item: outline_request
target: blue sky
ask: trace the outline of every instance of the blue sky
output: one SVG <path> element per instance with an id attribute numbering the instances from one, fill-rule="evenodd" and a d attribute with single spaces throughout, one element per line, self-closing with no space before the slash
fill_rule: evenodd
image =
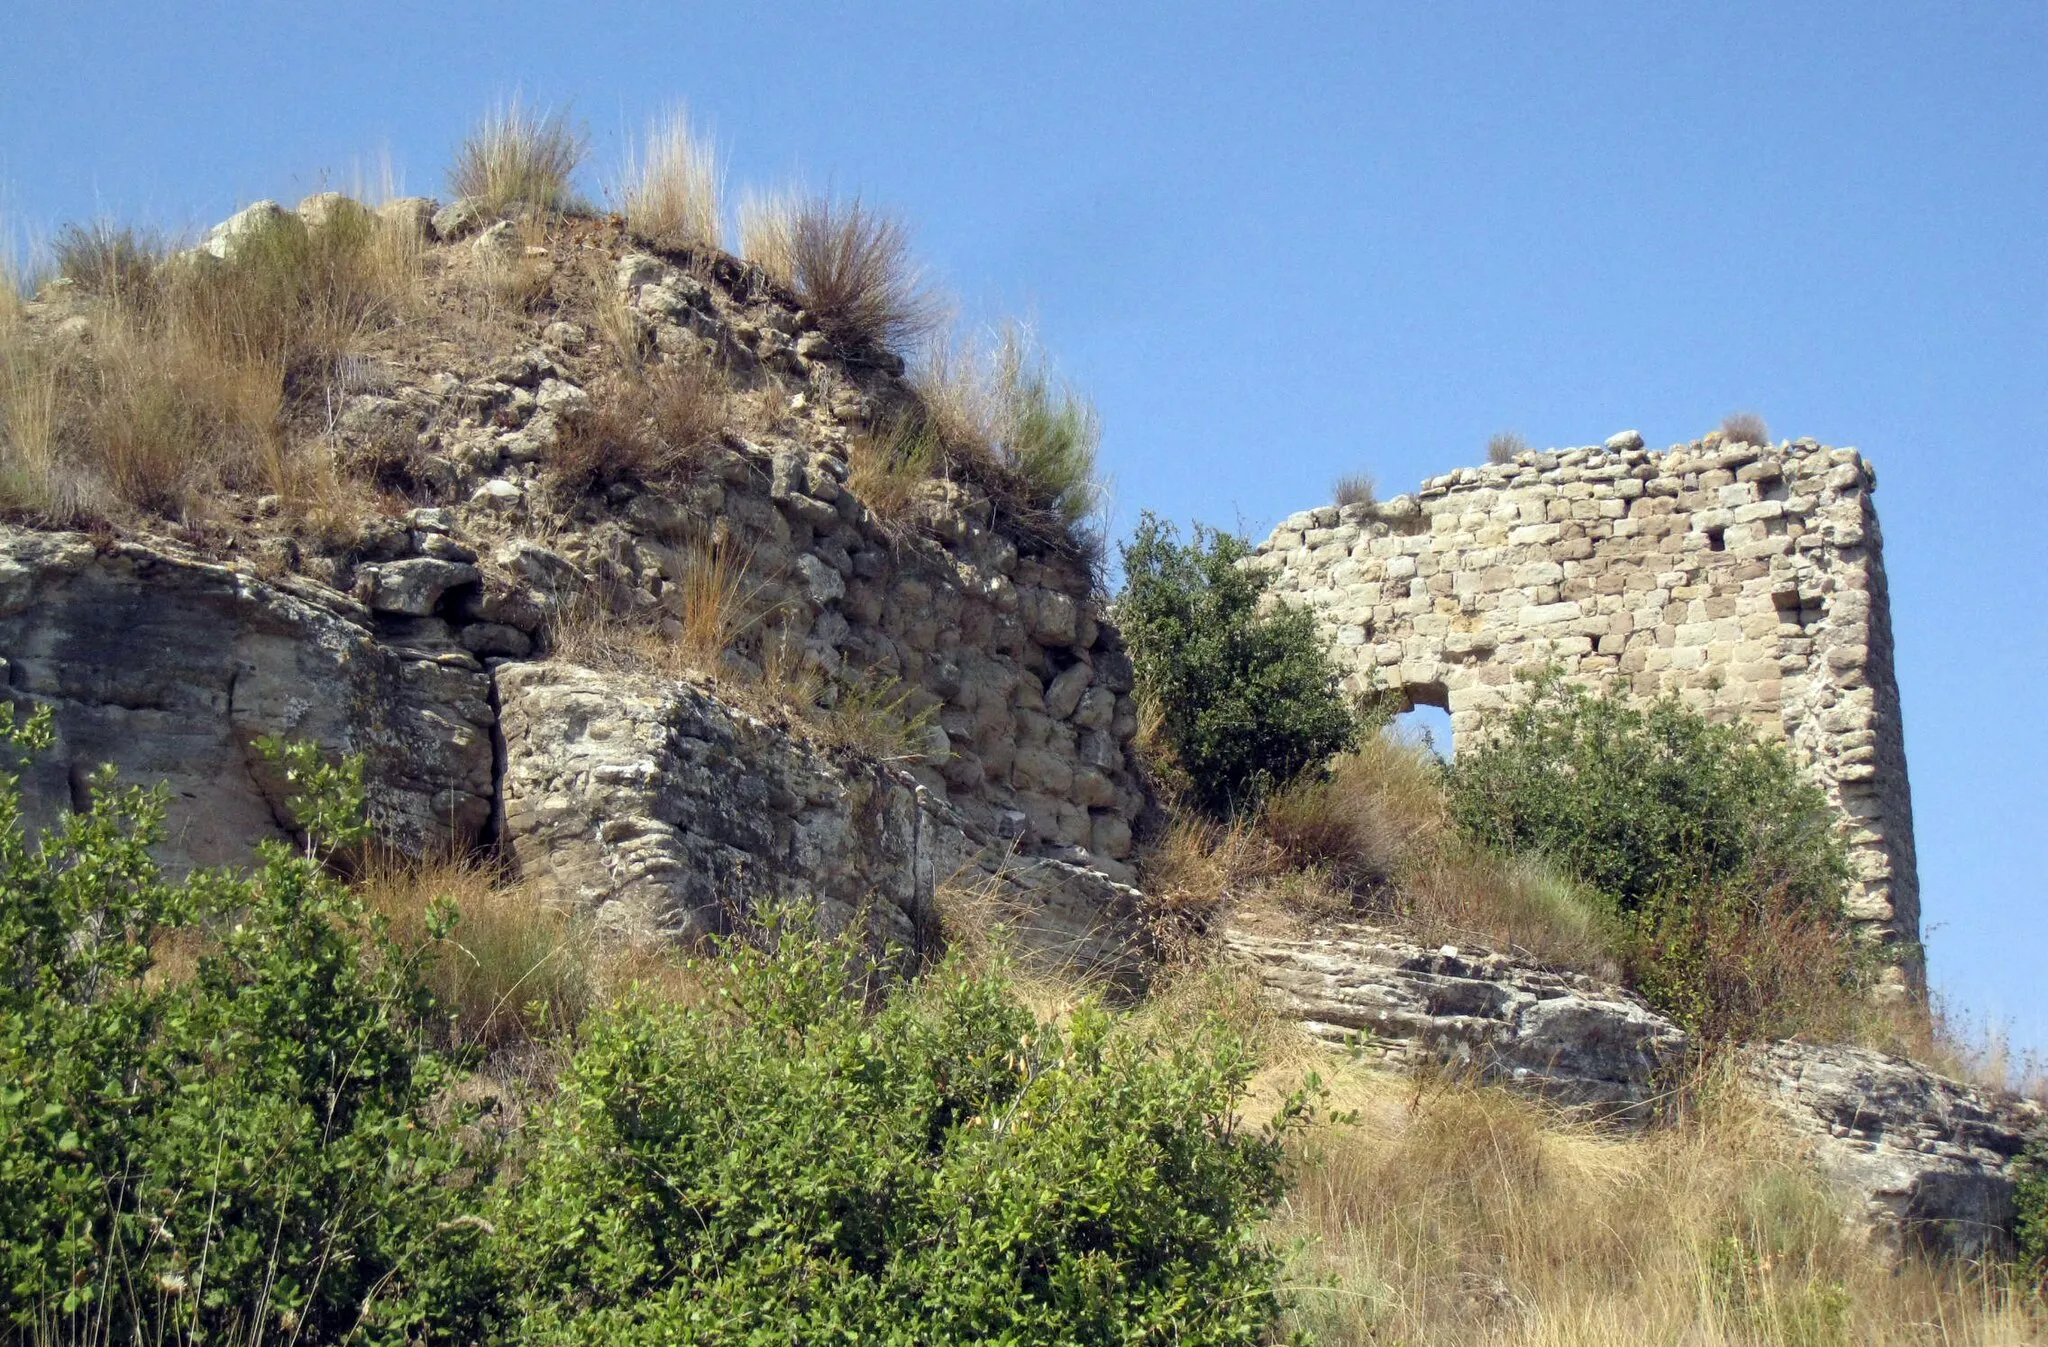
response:
<path id="1" fill-rule="evenodd" d="M 1323 501 L 1336 474 L 1366 469 L 1390 492 L 1479 457 L 1490 432 L 1513 428 L 1538 446 L 1588 443 L 1633 426 L 1658 445 L 1698 435 L 1735 408 L 1759 410 L 1777 433 L 1860 447 L 1878 464 L 1933 976 L 1956 1000 L 2048 1049 L 2048 716 L 2045 534 L 2038 520 L 2048 413 L 2048 5 L 2028 4 L 1290 5 L 704 4 L 80 3 L 14 0 L 0 44 L 0 209 L 29 232 L 101 214 L 174 228 L 204 226 L 257 196 L 295 199 L 389 153 L 414 191 L 438 192 L 450 149 L 479 111 L 514 88 L 587 120 L 601 165 L 653 110 L 682 98 L 726 149 L 733 188 L 798 180 L 862 193 L 913 221 L 925 257 L 971 318 L 1024 313 L 1102 411 L 1121 527 L 1144 508 L 1261 533 L 1287 512 Z"/>

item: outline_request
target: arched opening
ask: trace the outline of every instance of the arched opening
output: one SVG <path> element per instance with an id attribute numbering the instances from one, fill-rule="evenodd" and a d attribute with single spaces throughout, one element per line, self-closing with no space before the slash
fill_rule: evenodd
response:
<path id="1" fill-rule="evenodd" d="M 1448 705 L 1448 690 L 1440 683 L 1405 685 L 1400 691 L 1407 708 L 1396 715 L 1390 729 L 1395 734 L 1412 742 L 1423 743 L 1440 758 L 1448 760 L 1454 755 L 1454 741 Z"/>

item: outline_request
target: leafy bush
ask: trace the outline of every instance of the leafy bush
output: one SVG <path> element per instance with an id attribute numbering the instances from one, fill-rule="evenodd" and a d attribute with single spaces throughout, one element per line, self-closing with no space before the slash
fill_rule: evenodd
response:
<path id="1" fill-rule="evenodd" d="M 1250 551 L 1243 539 L 1197 525 L 1192 543 L 1182 545 L 1175 529 L 1147 511 L 1122 555 L 1127 584 L 1116 604 L 1117 618 L 1136 663 L 1139 694 L 1157 719 L 1159 735 L 1194 805 L 1215 818 L 1254 808 L 1271 792 L 1357 743 L 1360 723 L 1310 611 L 1282 604 L 1260 611 L 1269 576 L 1237 565 Z"/>
<path id="2" fill-rule="evenodd" d="M 2048 1129 L 2033 1137 L 2019 1164 L 2015 1195 L 2017 1248 L 2022 1264 L 2030 1269 L 2048 1285 Z"/>
<path id="3" fill-rule="evenodd" d="M 1713 723 L 1672 697 L 1638 704 L 1617 687 L 1595 694 L 1551 669 L 1537 678 L 1495 735 L 1466 746 L 1446 769 L 1452 813 L 1470 836 L 1502 854 L 1541 853 L 1605 897 L 1617 917 L 1623 967 L 1646 995 L 1690 1027 L 1714 1037 L 1770 1032 L 1837 1004 L 1864 971 L 1842 928 L 1841 905 L 1849 875 L 1846 854 L 1824 794 L 1801 778 L 1783 748 L 1760 742 L 1746 725 Z"/>
<path id="4" fill-rule="evenodd" d="M 316 847 L 352 841 L 361 800 L 360 773 L 327 767 L 299 748 L 282 751 L 289 774 L 308 788 L 299 810 L 316 840 L 303 851 L 270 844 L 254 879 L 206 872 L 169 884 L 147 852 L 162 836 L 162 793 L 116 788 L 107 773 L 95 778 L 91 804 L 33 843 L 24 835 L 15 778 L 0 779 L 0 1316 L 17 1329 L 77 1341 L 251 1339 L 276 1331 L 309 1342 L 463 1337 L 490 1286 L 474 1258 L 481 1232 L 458 1209 L 462 1157 L 450 1137 L 425 1125 L 422 1110 L 441 1082 L 441 1064 L 419 1050 L 416 1027 L 427 1008 L 404 958 L 322 868 Z M 188 974 L 155 966 L 156 953 L 181 937 L 202 947 Z M 46 746 L 46 719 L 18 728 L 3 710 L 0 732 L 14 746 Z"/>
<path id="5" fill-rule="evenodd" d="M 516 1264 L 522 1339 L 532 1342 L 1099 1342 L 1207 1344 L 1263 1342 L 1277 1315 L 1277 1257 L 1254 1229 L 1281 1192 L 1281 1134 L 1306 1108 L 1296 1099 L 1276 1130 L 1242 1131 L 1233 1116 L 1251 1064 L 1240 1042 L 1218 1023 L 1201 1037 L 1165 1044 L 1086 1006 L 1065 1030 L 1035 1022 L 999 976 L 944 969 L 871 1010 L 857 943 L 812 935 L 812 917 L 801 910 L 772 917 L 764 947 L 728 944 L 714 995 L 691 1007 L 636 997 L 594 1017 L 502 1219 L 503 1242 Z"/>

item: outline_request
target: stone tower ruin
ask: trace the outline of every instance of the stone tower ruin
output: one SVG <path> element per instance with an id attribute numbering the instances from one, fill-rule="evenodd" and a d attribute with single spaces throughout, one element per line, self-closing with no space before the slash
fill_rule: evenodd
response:
<path id="1" fill-rule="evenodd" d="M 1460 469 L 1382 504 L 1326 506 L 1289 516 L 1257 550 L 1250 564 L 1272 572 L 1276 597 L 1311 606 L 1335 633 L 1336 651 L 1354 686 L 1394 689 L 1407 701 L 1448 709 L 1455 738 L 1479 732 L 1513 697 L 1516 671 L 1557 663 L 1587 682 L 1622 677 L 1642 696 L 1674 692 L 1700 711 L 1746 719 L 1764 736 L 1781 740 L 1846 819 L 1854 874 L 1849 913 L 1865 934 L 1889 947 L 1898 990 L 1923 987 L 1912 817 L 1879 527 L 1872 503 L 1876 472 L 1854 449 L 1832 449 L 1804 439 L 1768 448 L 1709 437 L 1654 453 L 1631 431 L 1596 447 L 1519 454 L 1511 463 Z"/>

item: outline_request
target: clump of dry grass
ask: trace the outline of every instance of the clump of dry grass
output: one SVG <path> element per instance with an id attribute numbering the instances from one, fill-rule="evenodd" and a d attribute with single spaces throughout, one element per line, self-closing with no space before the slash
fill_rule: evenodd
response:
<path id="1" fill-rule="evenodd" d="M 1865 1343 L 1993 1343 L 2031 1341 L 2047 1325 L 1997 1270 L 1897 1264 L 1845 1222 L 1845 1211 L 1768 1114 L 1739 1089 L 1727 1065 L 1709 1067 L 1682 1092 L 1685 1105 L 1676 1124 L 1629 1136 L 1566 1121 L 1540 1103 L 1451 1079 L 1400 1079 L 1326 1060 L 1333 1108 L 1357 1111 L 1357 1121 L 1318 1128 L 1300 1144 L 1296 1184 L 1271 1232 L 1278 1240 L 1305 1240 L 1294 1269 L 1292 1324 L 1326 1343 L 1625 1345 L 1683 1343 L 1800 1347 Z"/>
<path id="2" fill-rule="evenodd" d="M 1103 501 L 1103 488 L 1095 473 L 1101 428 L 1093 406 L 1085 397 L 1054 377 L 1043 351 L 1027 329 L 1015 323 L 1004 326 L 984 346 L 952 340 L 931 342 L 921 352 L 910 378 L 922 412 L 916 424 L 931 437 L 937 467 L 980 484 L 996 503 L 1007 528 L 1037 542 L 1093 557 L 1101 542 L 1083 526 Z"/>
<path id="3" fill-rule="evenodd" d="M 742 254 L 794 293 L 827 335 L 850 346 L 889 349 L 906 347 L 931 333 L 944 318 L 943 306 L 926 285 L 911 256 L 910 232 L 901 221 L 864 205 L 858 197 L 843 203 L 824 197 L 779 195 L 751 197 L 741 204 L 740 227 Z"/>
<path id="4" fill-rule="evenodd" d="M 464 140 L 449 171 L 449 190 L 456 196 L 478 199 L 489 211 L 567 212 L 582 206 L 574 192 L 573 177 L 588 153 L 588 136 L 572 126 L 563 111 L 539 112 L 515 98 L 488 113 Z"/>
<path id="5" fill-rule="evenodd" d="M 30 332 L 18 321 L 0 343 L 0 412 L 11 498 L 33 497 L 52 523 L 124 508 L 179 518 L 218 487 L 253 487 L 278 494 L 296 508 L 323 479 L 322 452 L 292 430 L 294 405 L 319 401 L 336 361 L 365 334 L 410 311 L 420 284 L 420 243 L 365 211 L 342 211 L 314 228 L 290 213 L 271 217 L 239 235 L 227 257 L 167 253 L 158 241 L 107 225 L 66 230 L 54 245 L 56 266 L 69 282 L 87 338 Z"/>
<path id="6" fill-rule="evenodd" d="M 1340 476 L 1333 486 L 1334 503 L 1340 507 L 1358 505 L 1371 507 L 1376 501 L 1376 480 L 1368 473 L 1353 473 Z"/>
<path id="7" fill-rule="evenodd" d="M 677 597 L 657 614 L 619 614 L 607 607 L 596 587 L 571 596 L 549 631 L 552 651 L 562 658 L 591 668 L 644 672 L 675 679 L 718 674 L 731 668 L 725 657 L 738 639 L 764 620 L 757 601 L 762 587 L 749 576 L 748 558 L 722 539 L 688 545 L 683 575 L 667 582 Z"/>
<path id="8" fill-rule="evenodd" d="M 1521 454 L 1529 451 L 1530 447 L 1525 439 L 1517 433 L 1503 431 L 1490 436 L 1487 447 L 1487 460 L 1490 465 L 1501 465 L 1511 463 Z"/>
<path id="9" fill-rule="evenodd" d="M 1769 430 L 1764 418 L 1753 412 L 1737 412 L 1726 417 L 1721 424 L 1720 432 L 1725 442 L 1747 444 L 1759 447 L 1766 447 L 1771 443 Z"/>
<path id="10" fill-rule="evenodd" d="M 599 948 L 593 934 L 564 910 L 541 900 L 530 886 L 506 883 L 503 877 L 480 865 L 458 862 L 420 863 L 381 858 L 356 883 L 370 910 L 385 917 L 402 948 L 422 950 L 422 979 L 445 1017 L 454 1044 L 492 1049 L 512 1041 L 572 1030 L 596 997 Z M 454 907 L 455 927 L 443 941 L 433 941 L 429 930 L 435 908 L 444 904 Z"/>
<path id="11" fill-rule="evenodd" d="M 668 361 L 617 377 L 602 390 L 589 409 L 564 426 L 548 457 L 548 477 L 559 495 L 574 497 L 624 481 L 651 483 L 677 480 L 701 464 L 732 423 L 731 388 L 721 369 L 709 361 Z"/>
<path id="12" fill-rule="evenodd" d="M 620 193 L 628 226 L 636 236 L 656 247 L 673 250 L 718 248 L 721 244 L 721 177 L 713 145 L 693 133 L 686 111 L 680 105 L 649 125 L 644 146 L 629 149 Z"/>
<path id="13" fill-rule="evenodd" d="M 938 473 L 945 457 L 942 442 L 926 418 L 909 413 L 888 420 L 851 441 L 848 448 L 848 486 L 893 537 L 900 539 L 910 534 L 921 495 L 919 488 Z"/>

